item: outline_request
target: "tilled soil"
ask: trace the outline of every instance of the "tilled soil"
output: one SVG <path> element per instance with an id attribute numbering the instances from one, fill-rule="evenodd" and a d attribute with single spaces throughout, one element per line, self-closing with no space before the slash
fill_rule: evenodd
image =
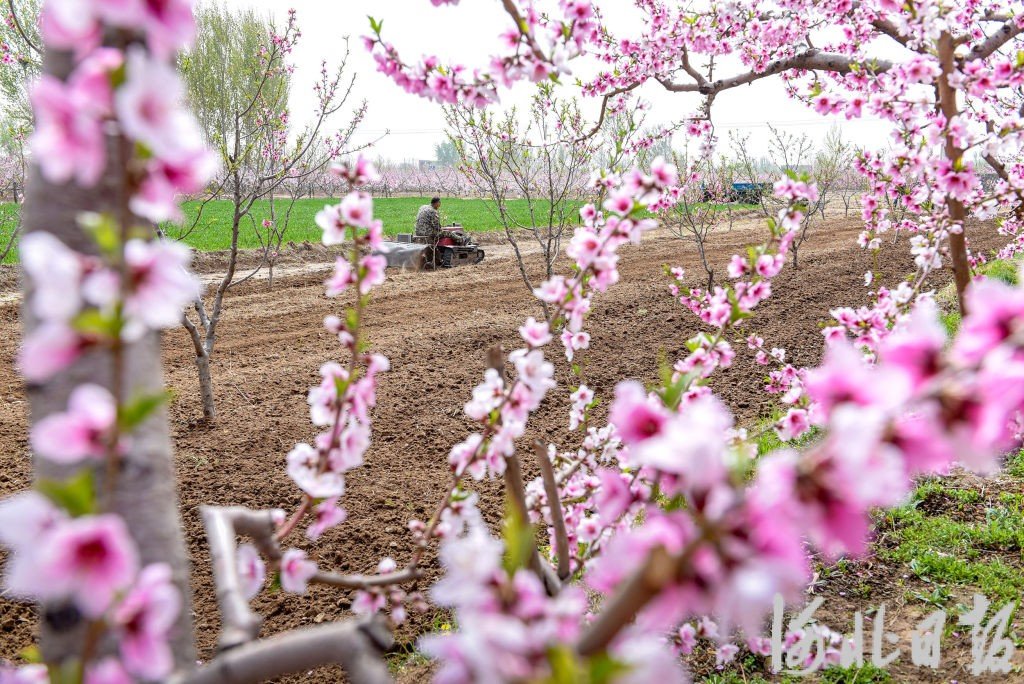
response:
<path id="1" fill-rule="evenodd" d="M 527 315 L 541 316 L 506 248 L 494 250 L 482 265 L 434 273 L 389 273 L 388 281 L 376 291 L 366 317 L 371 347 L 391 359 L 392 371 L 381 376 L 371 449 L 365 466 L 349 474 L 344 502 L 349 521 L 325 535 L 311 550 L 321 566 L 345 572 L 371 572 L 385 555 L 403 564 L 413 550 L 405 525 L 412 518 L 427 518 L 448 485 L 447 451 L 473 429 L 461 409 L 484 370 L 486 350 L 499 343 L 508 351 L 518 346 L 516 330 Z M 209 558 L 197 507 L 204 503 L 292 509 L 299 501 L 298 491 L 285 474 L 284 457 L 295 442 L 310 441 L 317 432 L 309 422 L 306 395 L 322 363 L 339 357 L 340 349 L 321 324 L 325 315 L 340 312 L 344 303 L 323 296 L 323 269 L 312 263 L 309 271 L 291 270 L 277 278 L 273 289 L 255 279 L 230 291 L 213 360 L 219 417 L 212 425 L 202 421 L 195 370 L 184 330 L 165 333 L 164 363 L 173 398 L 170 407 L 183 519 L 193 567 L 193 604 L 201 659 L 212 657 L 219 623 L 209 572 Z M 586 382 L 608 400 L 619 378 L 656 381 L 660 364 L 682 356 L 686 341 L 701 329 L 698 320 L 669 295 L 662 264 L 685 265 L 698 285 L 704 279 L 692 244 L 660 233 L 621 251 L 621 282 L 595 300 L 589 326 L 594 338 L 584 364 Z M 772 283 L 776 294 L 760 308 L 744 333 L 759 332 L 770 346 L 785 346 L 793 364 L 817 363 L 822 350 L 820 327 L 832 306 L 867 302 L 863 273 L 874 268 L 879 283 L 894 285 L 913 270 L 905 241 L 882 252 L 877 263 L 855 245 L 858 222 L 833 218 L 817 229 L 801 250 L 799 271 L 788 267 Z M 1 306 L 0 373 L 0 495 L 15 492 L 30 484 L 26 405 L 21 384 L 12 369 L 19 329 L 16 305 Z M 262 634 L 347 616 L 351 595 L 316 586 L 307 598 L 264 591 L 253 605 L 266 619 Z M 770 411 L 774 400 L 762 391 L 764 368 L 755 365 L 743 344 L 737 343 L 737 363 L 717 376 L 713 387 L 735 412 L 739 424 L 750 425 Z M 543 438 L 567 447 L 568 366 L 562 357 L 555 363 L 560 384 L 530 423 L 527 439 Z M 0 657 L 12 658 L 34 639 L 31 610 L 0 600 Z M 745 244 L 762 241 L 767 231 L 756 222 L 714 236 L 709 255 L 722 275 L 729 257 Z M 487 518 L 496 522 L 503 508 L 500 482 L 477 483 Z M 408 643 L 434 619 L 428 614 L 399 631 L 398 641 Z M 338 681 L 338 672 L 324 670 L 295 681 Z M 425 588 L 438 570 L 431 555 Z M 307 541 L 297 533 L 289 542 L 309 548 Z M 975 237 L 975 247 L 996 247 Z"/>

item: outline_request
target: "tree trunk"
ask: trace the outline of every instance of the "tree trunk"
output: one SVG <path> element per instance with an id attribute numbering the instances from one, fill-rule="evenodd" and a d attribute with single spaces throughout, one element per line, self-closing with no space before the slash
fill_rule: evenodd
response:
<path id="1" fill-rule="evenodd" d="M 966 214 L 964 205 L 958 200 L 950 199 L 948 203 L 950 221 L 960 226 L 960 232 L 950 234 L 950 251 L 960 311 L 962 316 L 967 316 L 966 291 L 970 282 L 970 267 L 967 255 L 966 239 L 964 221 Z M 950 84 L 948 78 L 955 71 L 953 38 L 947 31 L 940 36 L 938 44 L 941 70 L 937 85 L 939 100 L 939 107 L 947 122 L 952 121 L 958 114 L 958 109 L 956 92 Z M 944 155 L 955 165 L 960 163 L 964 151 L 956 146 L 951 135 L 946 135 Z"/>
<path id="2" fill-rule="evenodd" d="M 171 633 L 175 660 L 178 669 L 194 668 L 195 656 L 192 630 L 189 569 L 180 521 L 166 411 L 160 409 L 133 433 L 127 450 L 123 455 L 116 486 L 111 495 L 111 510 L 123 517 L 137 545 L 143 563 L 164 562 L 172 567 L 173 579 L 183 598 L 182 609 Z M 85 189 L 72 184 L 57 186 L 45 181 L 34 166 L 30 171 L 24 206 L 24 232 L 45 231 L 52 233 L 70 247 L 84 253 L 96 253 L 95 245 L 79 226 L 76 218 L 82 211 L 113 212 L 122 191 L 124 170 L 113 160 L 97 187 Z M 27 387 L 32 426 L 52 413 L 66 410 L 68 396 L 75 387 L 89 381 L 112 389 L 114 374 L 110 352 L 91 352 L 46 383 Z M 40 608 L 40 645 L 46 661 L 58 662 L 78 655 L 82 647 L 84 620 L 66 605 L 47 604 Z M 163 391 L 159 335 L 150 334 L 124 348 L 123 396 L 129 397 Z M 38 457 L 34 459 L 36 478 L 67 478 L 82 466 L 60 465 Z M 44 60 L 44 70 L 63 79 L 72 69 L 68 53 L 48 52 Z M 22 305 L 24 333 L 31 331 L 39 324 L 28 305 Z M 96 469 L 97 491 L 105 491 L 103 466 Z M 31 299 L 31 285 L 26 278 L 24 303 Z M 117 151 L 117 140 L 108 140 L 108 150 Z"/>
<path id="3" fill-rule="evenodd" d="M 214 420 L 216 416 L 215 402 L 209 355 L 204 353 L 203 355 L 196 355 L 196 361 L 204 418 L 210 421 Z"/>

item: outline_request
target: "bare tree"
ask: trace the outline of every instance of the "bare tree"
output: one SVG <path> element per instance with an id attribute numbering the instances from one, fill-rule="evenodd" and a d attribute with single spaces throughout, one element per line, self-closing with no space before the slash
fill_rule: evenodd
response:
<path id="1" fill-rule="evenodd" d="M 578 212 L 585 199 L 601 201 L 605 187 L 589 188 L 590 173 L 595 158 L 600 160 L 599 167 L 618 172 L 626 160 L 637 153 L 630 143 L 642 128 L 644 117 L 635 110 L 628 99 L 623 99 L 596 130 L 586 123 L 575 101 L 556 98 L 551 84 L 540 84 L 522 121 L 514 108 L 503 115 L 489 113 L 465 106 L 445 107 L 445 114 L 449 137 L 462 157 L 461 168 L 471 190 L 488 200 L 488 205 L 512 246 L 523 281 L 532 293 L 536 281 L 551 278 L 566 229 L 579 222 Z M 537 260 L 526 258 L 526 245 L 532 242 L 539 247 Z M 549 307 L 541 303 L 547 316 Z"/>
<path id="2" fill-rule="evenodd" d="M 750 134 L 743 135 L 733 131 L 729 133 L 730 146 L 735 163 L 735 177 L 749 183 L 760 185 L 776 179 L 776 171 L 772 163 L 767 159 L 754 157 L 749 148 Z M 766 217 L 772 216 L 778 207 L 769 193 L 758 192 L 756 198 L 759 211 Z"/>
<path id="3" fill-rule="evenodd" d="M 818 188 L 819 199 L 815 208 L 825 219 L 825 213 L 831 198 L 840 195 L 840 187 L 845 176 L 852 169 L 855 157 L 853 146 L 843 139 L 841 129 L 837 126 L 833 126 L 829 131 L 824 139 L 821 151 L 815 155 L 813 165 L 810 171 L 811 176 Z"/>
<path id="4" fill-rule="evenodd" d="M 588 162 L 594 150 L 594 140 L 585 138 L 585 124 L 575 101 L 556 98 L 550 85 L 541 85 L 533 98 L 523 124 L 514 108 L 502 116 L 466 106 L 446 107 L 444 111 L 450 139 L 460 154 L 463 170 L 471 186 L 488 200 L 489 207 L 502 227 L 512 247 L 524 283 L 532 291 L 536 282 L 551 278 L 566 228 L 575 223 L 589 173 Z M 524 240 L 536 243 L 539 249 L 537 260 L 527 259 Z M 511 204 L 520 199 L 518 212 Z M 542 302 L 546 316 L 548 307 Z"/>
<path id="5" fill-rule="evenodd" d="M 22 227 L 21 204 L 24 198 L 27 165 L 25 141 L 33 126 L 33 114 L 28 95 L 30 85 L 38 78 L 42 68 L 41 42 L 39 28 L 40 0 L 7 0 L 5 21 L 0 23 L 0 39 L 5 57 L 0 67 L 0 94 L 2 98 L 2 122 L 0 126 L 0 198 L 11 205 L 4 206 L 0 216 L 0 262 L 4 261 L 15 249 Z"/>
<path id="6" fill-rule="evenodd" d="M 749 151 L 749 136 L 731 135 L 731 145 L 741 173 L 755 183 L 761 183 L 787 176 L 816 183 L 819 198 L 808 207 L 791 247 L 794 268 L 799 268 L 799 250 L 808 237 L 815 220 L 825 218 L 825 209 L 843 173 L 851 167 L 854 158 L 851 146 L 844 141 L 838 128 L 831 129 L 821 150 L 817 151 L 811 139 L 804 133 L 798 135 L 786 132 L 769 125 L 769 152 L 767 160 L 755 160 Z M 766 217 L 773 216 L 783 205 L 770 192 L 758 193 L 760 210 Z"/>
<path id="7" fill-rule="evenodd" d="M 5 203 L 0 210 L 0 264 L 14 251 L 22 226 L 21 204 L 24 198 L 24 193 L 27 165 L 25 150 L 25 134 L 20 128 L 12 128 L 4 131 L 0 143 L 0 197 Z"/>
<path id="8" fill-rule="evenodd" d="M 182 61 L 182 68 L 198 118 L 204 124 L 210 144 L 221 153 L 222 167 L 192 224 L 179 238 L 196 228 L 209 201 L 225 197 L 231 202 L 231 239 L 227 267 L 209 299 L 199 298 L 194 303 L 195 320 L 186 312 L 182 321 L 195 350 L 204 417 L 212 420 L 216 415 L 210 360 L 215 348 L 226 293 L 236 281 L 240 233 L 246 220 L 257 226 L 252 214 L 255 203 L 272 195 L 294 179 L 322 174 L 332 159 L 341 152 L 366 111 L 365 101 L 357 108 L 350 123 L 332 136 L 324 136 L 330 118 L 348 103 L 356 77 L 346 78 L 347 46 L 341 63 L 332 73 L 324 63 L 316 86 L 317 104 L 311 123 L 294 135 L 287 105 L 291 73 L 287 58 L 299 35 L 293 11 L 281 35 L 250 12 L 237 14 L 226 8 L 211 6 L 198 11 L 199 37 L 194 48 Z M 229 76 L 218 86 L 210 86 L 223 71 Z M 247 52 L 261 38 L 263 48 Z M 264 244 L 264 257 L 270 252 L 269 244 Z"/>
<path id="9" fill-rule="evenodd" d="M 281 176 L 283 182 L 271 186 L 269 193 L 264 198 L 267 212 L 264 218 L 258 218 L 252 210 L 245 215 L 259 244 L 260 260 L 248 274 L 232 282 L 230 288 L 247 281 L 266 268 L 268 289 L 273 287 L 274 269 L 291 226 L 291 214 L 300 199 L 314 196 L 319 189 L 327 189 L 325 179 L 336 178 L 335 174 L 326 170 L 327 163 L 334 154 L 349 154 L 348 144 L 365 114 L 366 108 L 364 104 L 357 112 L 344 131 L 338 132 L 329 140 L 314 140 L 311 148 L 300 163 L 294 164 L 289 155 L 289 143 L 282 131 L 270 129 L 262 131 L 265 137 L 264 156 L 269 162 L 267 175 Z M 340 193 L 338 184 L 331 184 L 327 195 L 334 197 Z M 367 144 L 356 149 L 364 149 Z"/>
<path id="10" fill-rule="evenodd" d="M 837 180 L 835 187 L 835 192 L 842 203 L 844 211 L 844 217 L 849 217 L 851 209 L 854 205 L 855 201 L 867 190 L 867 184 L 863 176 L 855 169 L 851 166 L 843 171 Z"/>
<path id="11" fill-rule="evenodd" d="M 732 184 L 731 169 L 725 162 L 717 166 L 712 159 L 700 157 L 691 162 L 685 153 L 672 155 L 675 163 L 680 170 L 681 185 L 673 192 L 674 205 L 662 215 L 665 226 L 681 239 L 693 241 L 696 247 L 707 278 L 706 288 L 709 292 L 714 286 L 714 267 L 708 258 L 706 247 L 709 236 L 727 219 L 731 221 L 731 206 L 727 216 L 721 205 L 726 204 Z"/>
<path id="12" fill-rule="evenodd" d="M 33 110 L 29 101 L 29 87 L 40 74 L 42 65 L 40 25 L 39 19 L 42 0 L 8 0 L 4 5 L 6 10 L 3 22 L 0 22 L 0 39 L 5 57 L 0 68 L 0 93 L 3 97 L 3 112 L 6 127 L 27 134 L 34 124 Z"/>

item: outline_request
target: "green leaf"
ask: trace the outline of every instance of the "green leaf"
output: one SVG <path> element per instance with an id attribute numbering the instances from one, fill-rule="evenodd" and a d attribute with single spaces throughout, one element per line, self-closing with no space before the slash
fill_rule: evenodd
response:
<path id="1" fill-rule="evenodd" d="M 71 478 L 62 482 L 54 480 L 40 480 L 36 486 L 41 493 L 73 517 L 78 517 L 94 514 L 97 510 L 94 481 L 94 472 L 88 468 L 84 468 Z"/>
<path id="2" fill-rule="evenodd" d="M 459 502 L 467 500 L 472 496 L 471 492 L 464 490 L 460 488 L 456 488 L 452 493 L 450 499 L 453 502 Z"/>
<path id="3" fill-rule="evenodd" d="M 127 432 L 132 430 L 138 426 L 158 408 L 169 399 L 169 393 L 165 391 L 155 394 L 138 396 L 121 406 L 119 411 L 118 420 L 120 427 Z"/>
<path id="4" fill-rule="evenodd" d="M 80 684 L 83 680 L 83 669 L 81 663 L 78 659 L 70 659 L 60 664 L 48 664 L 47 668 L 48 670 L 50 684 Z"/>
<path id="5" fill-rule="evenodd" d="M 547 653 L 547 657 L 551 670 L 550 684 L 575 684 L 584 681 L 584 673 L 573 652 L 569 646 L 562 644 L 550 648 Z"/>
<path id="6" fill-rule="evenodd" d="M 379 36 L 381 32 L 382 28 L 383 20 L 377 20 L 371 16 L 367 16 L 370 22 L 371 28 L 374 33 Z"/>
<path id="7" fill-rule="evenodd" d="M 125 83 L 127 78 L 126 74 L 127 70 L 126 65 L 123 61 L 122 64 L 116 69 L 110 72 L 110 82 L 113 90 L 115 90 Z"/>
<path id="8" fill-rule="evenodd" d="M 96 309 L 87 309 L 76 316 L 72 322 L 73 329 L 84 335 L 106 338 L 116 338 L 119 334 L 120 325 L 116 317 L 107 315 Z"/>
<path id="9" fill-rule="evenodd" d="M 628 665 L 616 660 L 607 653 L 602 652 L 590 658 L 588 665 L 589 673 L 588 682 L 591 684 L 609 684 L 617 679 L 622 674 L 630 669 Z"/>
<path id="10" fill-rule="evenodd" d="M 135 149 L 136 156 L 143 160 L 147 160 L 153 158 L 154 155 L 152 150 L 146 145 L 136 140 Z"/>
<path id="11" fill-rule="evenodd" d="M 511 577 L 519 569 L 528 567 L 534 548 L 534 536 L 532 527 L 522 517 L 511 501 L 507 501 L 503 533 L 505 544 L 504 568 Z"/>
<path id="12" fill-rule="evenodd" d="M 19 657 L 27 664 L 38 664 L 43 662 L 41 651 L 37 645 L 33 644 L 25 648 L 19 653 Z"/>
<path id="13" fill-rule="evenodd" d="M 91 212 L 86 212 L 79 216 L 79 223 L 84 230 L 91 235 L 94 241 L 102 253 L 110 255 L 118 251 L 120 243 L 120 232 L 116 223 L 111 215 Z"/>
<path id="14" fill-rule="evenodd" d="M 666 501 L 662 507 L 666 511 L 670 512 L 674 511 L 683 510 L 687 507 L 687 501 L 685 495 L 678 495 Z"/>

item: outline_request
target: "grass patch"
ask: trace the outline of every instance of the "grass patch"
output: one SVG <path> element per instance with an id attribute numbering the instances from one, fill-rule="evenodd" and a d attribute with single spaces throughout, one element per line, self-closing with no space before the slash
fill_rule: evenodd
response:
<path id="1" fill-rule="evenodd" d="M 430 663 L 431 659 L 419 651 L 410 646 L 407 646 L 398 651 L 387 655 L 385 661 L 392 676 L 397 676 L 405 670 L 417 666 L 424 666 Z"/>
<path id="2" fill-rule="evenodd" d="M 826 684 L 887 684 L 894 681 L 888 672 L 870 664 L 866 664 L 862 666 L 853 666 L 846 668 L 835 667 L 824 670 L 821 674 L 820 681 Z"/>
<path id="3" fill-rule="evenodd" d="M 1017 600 L 1024 581 L 1021 562 L 1024 543 L 1024 497 L 1017 494 L 1002 496 L 982 509 L 984 502 L 979 492 L 945 487 L 940 483 L 928 483 L 918 488 L 911 502 L 900 508 L 887 511 L 881 516 L 880 531 L 884 541 L 878 550 L 880 557 L 907 565 L 919 578 L 937 585 L 948 584 L 975 588 L 998 604 Z M 942 497 L 949 511 L 975 512 L 961 520 L 945 514 L 931 515 L 921 509 L 924 502 Z"/>
<path id="4" fill-rule="evenodd" d="M 198 251 L 226 250 L 230 247 L 233 206 L 229 200 L 216 200 L 208 203 L 202 212 L 201 221 L 188 233 L 199 212 L 200 202 L 186 202 L 183 206 L 185 218 L 181 226 L 166 223 L 162 227 L 168 236 L 179 239 Z M 492 202 L 483 199 L 442 198 L 442 224 L 460 223 L 466 231 L 475 232 L 498 230 L 502 228 Z M 429 202 L 429 197 L 403 197 L 399 198 L 375 198 L 374 203 L 375 216 L 383 221 L 385 235 L 412 232 L 419 207 Z M 285 242 L 319 242 L 322 230 L 315 224 L 315 215 L 327 205 L 338 202 L 331 199 L 302 199 L 295 203 L 286 228 Z M 239 239 L 241 249 L 259 248 L 261 244 L 257 230 L 263 233 L 262 221 L 270 217 L 270 202 L 262 199 L 254 204 L 250 215 L 243 219 Z M 0 206 L 0 249 L 7 244 L 14 223 L 3 219 L 18 211 L 18 205 L 3 202 Z M 531 225 L 530 209 L 526 200 L 509 200 L 508 205 L 511 216 L 522 224 Z M 746 209 L 749 205 L 711 205 L 718 211 Z M 537 202 L 534 206 L 538 222 L 544 220 L 545 202 Z M 278 220 L 283 220 L 283 213 L 287 208 L 286 201 L 278 200 L 277 205 Z M 584 202 L 571 202 L 573 219 L 578 219 L 578 209 Z M 17 261 L 17 248 L 5 258 L 5 264 Z"/>
<path id="5" fill-rule="evenodd" d="M 187 202 L 182 206 L 185 218 L 181 225 L 167 224 L 161 226 L 169 237 L 182 240 L 189 246 L 201 252 L 230 249 L 233 205 L 229 200 L 216 200 L 208 203 L 203 209 L 200 221 L 191 232 L 187 232 L 199 214 L 200 202 Z M 500 222 L 492 211 L 493 203 L 482 199 L 444 198 L 441 210 L 443 224 L 460 223 L 466 231 L 485 231 L 501 229 Z M 412 232 L 419 207 L 429 202 L 430 198 L 412 197 L 380 198 L 374 200 L 375 216 L 383 221 L 385 233 L 389 235 L 405 232 Z M 337 199 L 299 199 L 293 208 L 286 227 L 285 242 L 319 242 L 322 230 L 315 224 L 315 216 L 325 205 L 337 203 Z M 262 199 L 254 204 L 250 215 L 243 219 L 239 237 L 240 246 L 243 250 L 261 247 L 258 230 L 263 234 L 262 221 L 270 218 L 270 202 Z M 530 224 L 529 207 L 525 200 L 511 200 L 508 205 L 515 220 Z M 12 227 L 0 224 L 0 245 L 6 245 Z M 278 220 L 282 220 L 288 203 L 279 199 L 276 204 Z M 17 205 L 0 203 L 0 220 L 4 212 L 17 211 Z M 13 262 L 17 260 L 16 248 L 4 261 Z M 547 204 L 539 203 L 534 207 L 543 209 Z M 582 202 L 575 202 L 576 207 L 582 206 Z"/>
<path id="6" fill-rule="evenodd" d="M 809 445 L 817 438 L 821 431 L 817 426 L 813 426 L 806 432 L 798 438 L 789 442 L 783 442 L 772 426 L 785 415 L 782 411 L 776 411 L 774 414 L 761 419 L 752 431 L 756 435 L 757 455 L 762 456 L 773 451 L 783 448 L 803 449 Z"/>
<path id="7" fill-rule="evenodd" d="M 817 682 L 823 684 L 888 684 L 894 681 L 889 673 L 866 662 L 863 666 L 840 667 L 836 666 L 824 668 L 810 677 L 782 674 L 775 680 L 787 684 L 805 684 L 809 682 Z M 738 672 L 732 669 L 706 676 L 700 680 L 706 684 L 770 684 L 771 680 L 757 674 L 748 674 L 747 667 Z"/>
<path id="8" fill-rule="evenodd" d="M 226 249 L 230 246 L 233 205 L 229 200 L 209 202 L 203 211 L 201 222 L 184 241 L 196 249 L 204 251 Z M 501 225 L 492 209 L 494 203 L 481 199 L 444 198 L 441 205 L 442 224 L 460 223 L 466 231 L 483 231 L 499 229 Z M 417 212 L 422 205 L 429 203 L 430 197 L 375 198 L 374 203 L 375 216 L 383 221 L 385 233 L 389 235 L 413 231 Z M 328 204 L 335 204 L 338 200 L 326 199 L 303 199 L 296 202 L 287 225 L 286 240 L 319 242 L 321 231 L 315 222 L 315 215 Z M 260 246 L 253 227 L 269 217 L 269 201 L 259 201 L 254 204 L 251 219 L 246 218 L 240 236 L 244 248 L 254 248 Z M 509 205 L 510 214 L 517 221 L 530 224 L 529 206 L 525 200 L 510 200 Z M 199 203 L 191 202 L 182 206 L 186 217 L 183 226 L 190 226 L 195 220 L 199 207 Z M 175 237 L 181 234 L 181 229 L 175 226 L 166 226 L 168 234 Z M 279 221 L 286 204 L 278 200 L 277 206 Z M 539 203 L 535 208 L 546 209 L 546 203 Z"/>
<path id="9" fill-rule="evenodd" d="M 951 312 L 941 314 L 941 321 L 949 338 L 953 338 L 959 330 L 961 322 L 961 315 L 959 311 L 953 311 Z"/>
<path id="10" fill-rule="evenodd" d="M 1018 258 L 1014 260 L 994 260 L 980 266 L 976 271 L 980 274 L 998 280 L 1010 285 L 1018 285 L 1019 269 L 1021 262 Z M 952 308 L 956 306 L 957 298 L 955 283 L 950 283 L 937 292 L 936 300 L 945 307 Z M 959 314 L 947 321 L 947 316 L 942 316 L 948 332 L 955 333 L 959 326 Z M 952 324 L 956 326 L 951 329 Z"/>
<path id="11" fill-rule="evenodd" d="M 1015 478 L 1024 479 L 1024 449 L 1023 449 L 1008 459 L 1006 466 L 1006 470 L 1009 475 Z"/>
<path id="12" fill-rule="evenodd" d="M 983 265 L 980 269 L 981 273 L 987 276 L 1001 281 L 1010 285 L 1018 285 L 1018 264 L 1012 261 L 1002 260 L 994 260 Z"/>

